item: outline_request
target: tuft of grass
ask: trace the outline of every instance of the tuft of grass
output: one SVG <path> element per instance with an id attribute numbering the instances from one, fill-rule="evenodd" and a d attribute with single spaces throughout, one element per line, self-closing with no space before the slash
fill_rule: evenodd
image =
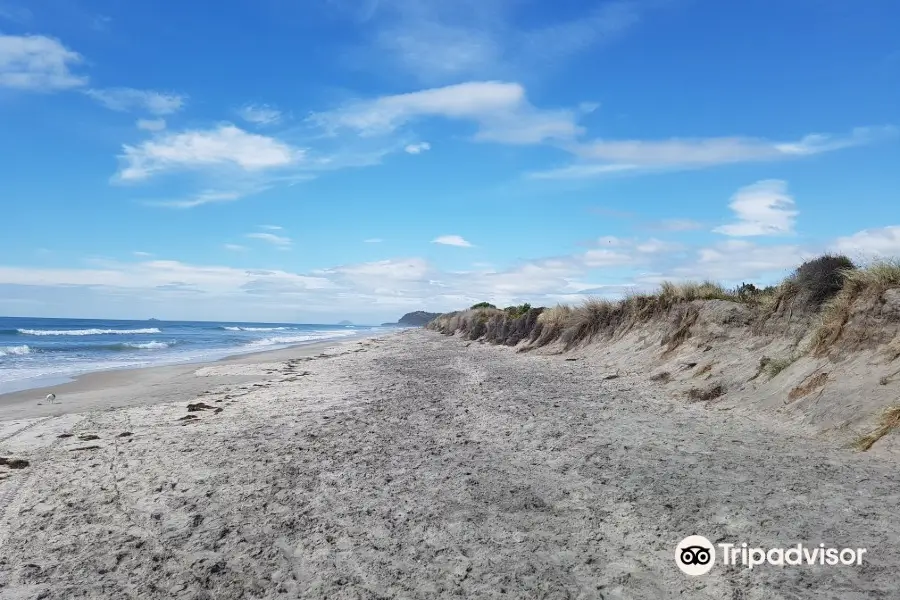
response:
<path id="1" fill-rule="evenodd" d="M 828 379 L 828 373 L 823 372 L 818 374 L 807 381 L 791 390 L 788 395 L 788 401 L 792 402 L 808 395 L 817 389 L 825 385 Z"/>
<path id="2" fill-rule="evenodd" d="M 671 382 L 672 378 L 671 374 L 667 371 L 664 371 L 651 376 L 650 379 L 652 381 L 666 383 Z"/>
<path id="3" fill-rule="evenodd" d="M 892 430 L 900 426 L 900 406 L 895 406 L 887 409 L 883 412 L 878 427 L 868 434 L 859 438 L 854 445 L 858 451 L 867 451 L 879 440 L 886 435 Z"/>
<path id="4" fill-rule="evenodd" d="M 696 402 L 705 401 L 711 401 L 724 395 L 726 391 L 725 387 L 720 383 L 705 389 L 696 388 L 696 387 L 690 389 L 687 393 L 689 399 Z"/>
<path id="5" fill-rule="evenodd" d="M 900 337 L 893 340 L 888 346 L 885 351 L 888 358 L 889 363 L 894 361 L 898 358 L 900 358 Z"/>
<path id="6" fill-rule="evenodd" d="M 789 357 L 778 359 L 768 359 L 761 368 L 767 375 L 771 379 L 775 377 L 798 359 L 798 355 L 793 355 Z"/>
<path id="7" fill-rule="evenodd" d="M 561 338 L 568 349 L 578 343 L 591 341 L 595 336 L 604 331 L 612 331 L 621 321 L 623 304 L 604 299 L 590 298 L 580 306 L 573 309 L 566 328 L 563 332 Z"/>
<path id="8" fill-rule="evenodd" d="M 669 354 L 679 347 L 681 344 L 691 336 L 691 329 L 699 317 L 699 311 L 695 306 L 690 305 L 680 307 L 678 312 L 675 317 L 675 330 L 663 336 L 661 344 L 666 346 L 665 354 Z"/>
<path id="9" fill-rule="evenodd" d="M 532 343 L 537 347 L 542 347 L 558 339 L 570 322 L 573 312 L 572 308 L 566 305 L 559 304 L 556 306 L 545 310 L 538 316 L 536 327 L 532 335 Z"/>
<path id="10" fill-rule="evenodd" d="M 699 369 L 691 376 L 695 378 L 700 376 L 711 372 L 714 363 L 710 362 L 699 368 Z"/>
<path id="11" fill-rule="evenodd" d="M 891 288 L 900 286 L 900 259 L 879 260 L 864 268 L 844 271 L 844 284 L 840 292 L 824 306 L 821 322 L 815 333 L 812 343 L 812 350 L 820 354 L 840 339 L 846 324 L 850 318 L 853 305 L 859 300 L 880 298 L 885 291 Z"/>

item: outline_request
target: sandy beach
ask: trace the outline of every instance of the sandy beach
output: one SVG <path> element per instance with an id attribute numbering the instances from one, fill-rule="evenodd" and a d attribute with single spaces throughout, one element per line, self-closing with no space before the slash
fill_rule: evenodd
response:
<path id="1" fill-rule="evenodd" d="M 92 375 L 58 388 L 59 405 L 37 405 L 34 391 L 0 397 L 0 457 L 11 459 L 0 471 L 0 597 L 12 599 L 125 598 L 597 598 L 861 599 L 898 597 L 900 475 L 891 456 L 857 453 L 774 421 L 770 422 L 669 397 L 642 374 L 619 369 L 598 354 L 546 356 L 449 338 L 430 331 L 410 330 L 378 338 L 239 357 L 223 362 Z M 677 569 L 674 559 L 675 544 L 693 533 L 714 541 L 773 548 L 798 544 L 868 549 L 861 566 L 716 567 L 707 575 L 690 578 Z"/>

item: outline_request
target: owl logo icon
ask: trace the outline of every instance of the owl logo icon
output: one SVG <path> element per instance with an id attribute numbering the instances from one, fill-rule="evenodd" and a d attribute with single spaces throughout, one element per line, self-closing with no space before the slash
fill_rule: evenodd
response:
<path id="1" fill-rule="evenodd" d="M 708 573 L 712 568 L 715 562 L 715 550 L 713 544 L 705 537 L 696 535 L 692 535 L 682 540 L 676 547 L 675 558 L 677 566 L 686 574 L 692 576 L 698 576 Z"/>

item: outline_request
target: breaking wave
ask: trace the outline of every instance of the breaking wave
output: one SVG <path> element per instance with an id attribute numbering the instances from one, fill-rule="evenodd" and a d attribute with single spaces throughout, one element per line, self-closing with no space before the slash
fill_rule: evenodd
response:
<path id="1" fill-rule="evenodd" d="M 14 346 L 0 347 L 0 356 L 17 355 L 23 355 L 31 353 L 31 348 L 26 345 L 20 345 L 18 346 Z"/>
<path id="2" fill-rule="evenodd" d="M 116 334 L 125 335 L 148 334 L 157 334 L 162 332 L 157 328 L 145 328 L 143 329 L 117 330 L 118 329 L 90 329 L 68 330 L 46 330 L 24 329 L 17 329 L 18 333 L 23 335 L 46 336 L 77 336 L 100 335 L 111 335 Z"/>
<path id="3" fill-rule="evenodd" d="M 173 342 L 164 342 L 150 341 L 152 342 L 140 343 L 127 343 L 121 344 L 121 347 L 125 349 L 161 349 L 170 347 L 176 344 Z"/>

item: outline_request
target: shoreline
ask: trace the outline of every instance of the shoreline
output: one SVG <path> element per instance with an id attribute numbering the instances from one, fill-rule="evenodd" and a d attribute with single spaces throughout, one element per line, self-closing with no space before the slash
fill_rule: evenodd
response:
<path id="1" fill-rule="evenodd" d="M 206 380 L 211 378 L 196 376 L 193 380 L 189 377 L 198 370 L 219 365 L 252 365 L 310 357 L 325 350 L 381 336 L 388 336 L 397 333 L 392 331 L 376 333 L 370 332 L 328 340 L 297 344 L 282 348 L 232 354 L 218 359 L 183 362 L 178 363 L 93 371 L 69 377 L 65 376 L 66 381 L 33 386 L 25 389 L 0 393 L 0 422 L 29 418 L 47 417 L 99 409 L 109 409 L 151 404 L 176 400 L 175 395 L 201 394 L 203 388 L 215 385 Z M 227 375 L 228 383 L 240 383 L 245 379 L 258 376 Z M 48 393 L 56 393 L 57 401 L 49 405 L 43 400 Z"/>

